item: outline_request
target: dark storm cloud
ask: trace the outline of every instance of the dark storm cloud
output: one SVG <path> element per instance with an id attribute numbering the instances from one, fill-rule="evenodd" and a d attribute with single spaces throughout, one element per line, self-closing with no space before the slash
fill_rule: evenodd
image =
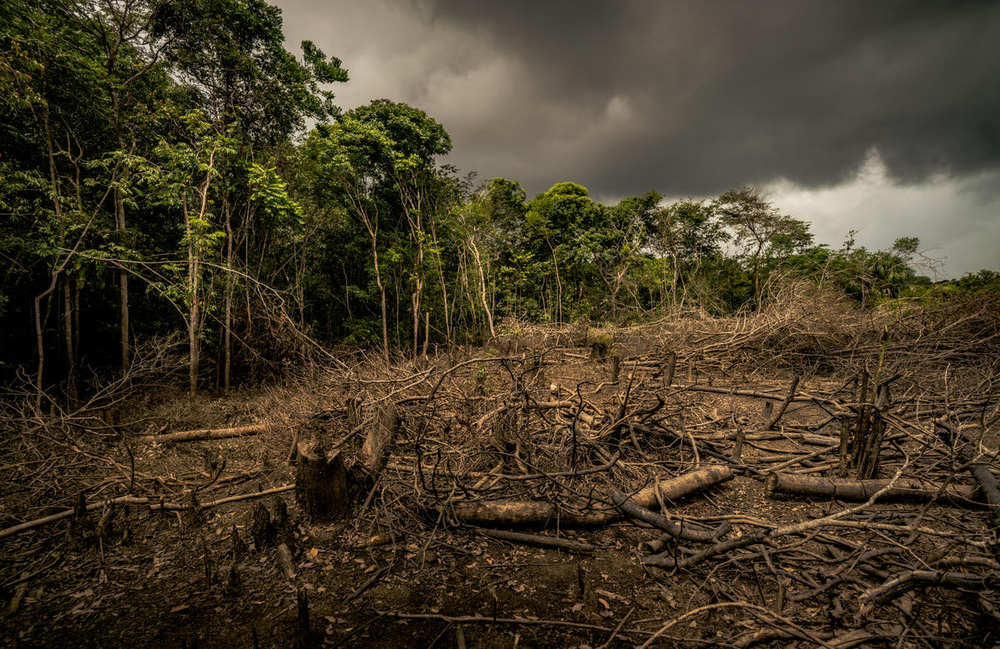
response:
<path id="1" fill-rule="evenodd" d="M 446 162 L 488 178 L 499 175 L 521 182 L 530 197 L 561 181 L 581 182 L 599 200 L 610 202 L 654 188 L 670 196 L 711 196 L 750 182 L 763 185 L 774 204 L 794 217 L 810 221 L 819 241 L 838 245 L 849 230 L 858 230 L 859 245 L 887 248 L 897 236 L 920 236 L 925 249 L 947 260 L 947 275 L 1000 265 L 1000 55 L 1000 6 L 999 2 L 796 0 L 696 1 L 396 0 L 273 0 L 282 8 L 290 47 L 307 38 L 344 60 L 352 81 L 334 89 L 346 109 L 382 96 L 421 108 L 445 125 L 455 145 Z"/>
<path id="2" fill-rule="evenodd" d="M 960 174 L 998 164 L 1000 153 L 1000 3 L 805 2 L 801 0 L 738 3 L 486 2 L 439 0 L 431 5 L 432 19 L 487 33 L 499 54 L 516 60 L 524 76 L 518 82 L 540 106 L 557 106 L 534 117 L 514 139 L 562 140 L 561 121 L 580 129 L 585 139 L 587 126 L 602 122 L 615 98 L 629 107 L 628 119 L 608 133 L 588 157 L 566 163 L 572 172 L 592 178 L 597 192 L 630 193 L 654 186 L 668 191 L 709 192 L 744 182 L 762 182 L 780 175 L 809 185 L 836 182 L 860 163 L 868 149 L 878 148 L 892 175 L 910 182 L 942 169 Z"/>

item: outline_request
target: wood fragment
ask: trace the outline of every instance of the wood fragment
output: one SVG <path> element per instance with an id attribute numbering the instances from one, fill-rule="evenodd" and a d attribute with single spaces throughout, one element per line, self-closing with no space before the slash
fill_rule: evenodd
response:
<path id="1" fill-rule="evenodd" d="M 373 481 L 377 479 L 388 462 L 392 446 L 399 428 L 399 416 L 395 404 L 387 403 L 382 406 L 362 447 L 360 454 L 361 458 Z"/>
<path id="2" fill-rule="evenodd" d="M 277 546 L 277 553 L 279 566 L 283 574 L 288 581 L 292 581 L 294 578 L 296 573 L 290 548 L 284 543 L 282 543 Z"/>

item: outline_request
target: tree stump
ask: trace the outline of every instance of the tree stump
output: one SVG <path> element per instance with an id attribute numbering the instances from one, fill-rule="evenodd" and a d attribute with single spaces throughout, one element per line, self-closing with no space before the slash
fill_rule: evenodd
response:
<path id="1" fill-rule="evenodd" d="M 296 473 L 296 501 L 300 509 L 309 520 L 316 521 L 332 520 L 344 514 L 348 508 L 347 474 L 344 462 L 339 451 L 328 458 L 324 452 L 310 449 L 301 444 L 298 449 L 299 461 Z"/>
<path id="2" fill-rule="evenodd" d="M 360 456 L 373 481 L 377 479 L 388 463 L 391 447 L 394 442 L 399 426 L 399 418 L 397 410 L 394 404 L 390 403 L 382 407 L 362 447 Z"/>
<path id="3" fill-rule="evenodd" d="M 348 397 L 347 404 L 347 410 L 348 426 L 351 431 L 362 423 L 362 399 L 356 396 Z"/>

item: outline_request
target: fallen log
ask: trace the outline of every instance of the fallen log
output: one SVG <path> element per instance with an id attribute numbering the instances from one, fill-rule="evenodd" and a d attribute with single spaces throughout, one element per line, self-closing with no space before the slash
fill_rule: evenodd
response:
<path id="1" fill-rule="evenodd" d="M 195 430 L 155 435 L 140 436 L 137 440 L 143 443 L 157 443 L 161 444 L 203 440 L 222 439 L 260 434 L 268 428 L 268 424 L 259 423 L 240 427 Z"/>
<path id="2" fill-rule="evenodd" d="M 735 475 L 730 467 L 718 465 L 706 467 L 659 483 L 659 498 L 666 502 L 678 500 L 688 495 L 728 481 L 733 479 Z M 631 500 L 638 505 L 647 509 L 658 508 L 657 485 L 652 485 L 631 496 Z"/>
<path id="3" fill-rule="evenodd" d="M 569 511 L 555 503 L 544 501 L 524 501 L 499 500 L 495 501 L 461 502 L 448 505 L 444 513 L 462 523 L 473 525 L 525 527 L 544 527 L 557 524 L 563 527 L 588 527 L 603 526 L 621 519 L 621 512 L 611 510 L 580 513 Z M 666 501 L 677 500 L 684 496 L 732 479 L 735 474 L 727 467 L 714 465 L 659 483 L 660 497 Z M 658 507 L 655 484 L 632 496 L 631 500 L 636 504 L 647 509 Z M 437 509 L 436 513 L 440 514 L 442 509 Z"/>
<path id="4" fill-rule="evenodd" d="M 476 532 L 489 537 L 514 542 L 544 547 L 548 547 L 583 552 L 591 552 L 597 550 L 596 546 L 578 541 L 567 539 L 493 529 L 481 528 L 474 528 Z"/>
<path id="5" fill-rule="evenodd" d="M 891 483 L 889 479 L 878 479 L 860 480 L 841 478 L 818 477 L 779 472 L 771 472 L 765 482 L 765 488 L 770 493 L 783 493 L 797 495 L 836 498 L 842 500 L 864 502 Z M 975 487 L 956 485 L 945 486 L 924 480 L 899 478 L 894 485 L 882 494 L 881 499 L 886 500 L 921 502 L 935 501 L 960 506 L 968 506 L 972 504 L 982 504 L 981 491 Z"/>
<path id="6" fill-rule="evenodd" d="M 567 511 L 555 503 L 543 501 L 525 501 L 497 500 L 499 501 L 462 502 L 449 505 L 445 513 L 460 522 L 470 525 L 500 525 L 514 527 L 546 527 L 550 525 L 564 527 L 596 527 L 606 525 L 618 519 L 618 512 L 600 511 L 583 514 Z"/>

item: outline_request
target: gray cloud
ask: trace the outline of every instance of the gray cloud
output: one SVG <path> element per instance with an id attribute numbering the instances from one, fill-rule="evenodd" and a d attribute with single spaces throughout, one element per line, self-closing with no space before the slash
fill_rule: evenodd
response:
<path id="1" fill-rule="evenodd" d="M 524 1 L 414 0 L 410 2 L 375 0 L 309 3 L 305 0 L 280 0 L 290 44 L 308 37 L 345 61 L 353 80 L 335 91 L 346 108 L 383 96 L 420 107 L 444 124 L 456 144 L 448 162 L 486 177 L 501 175 L 520 181 L 531 195 L 565 179 L 582 183 L 598 198 L 622 197 L 654 188 L 671 195 L 711 195 L 746 183 L 773 184 L 813 191 L 840 187 L 845 193 L 826 194 L 832 208 L 854 194 L 854 174 L 870 151 L 878 150 L 890 184 L 903 188 L 935 182 L 933 178 L 973 179 L 1000 166 L 1000 2 L 770 0 L 765 2 Z M 996 208 L 996 201 L 966 197 L 953 217 L 973 228 L 981 225 L 982 211 L 971 210 L 974 203 Z M 965 191 L 985 191 L 981 185 L 969 181 Z M 825 217 L 847 223 L 846 215 Z"/>

